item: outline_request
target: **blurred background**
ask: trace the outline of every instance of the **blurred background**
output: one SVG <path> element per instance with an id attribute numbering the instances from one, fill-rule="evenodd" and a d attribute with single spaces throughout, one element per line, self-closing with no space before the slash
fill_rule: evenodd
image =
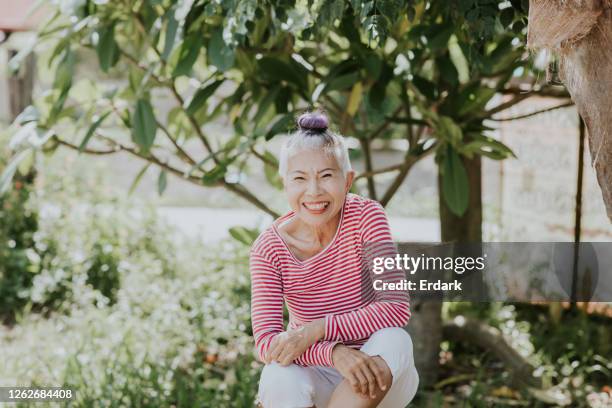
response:
<path id="1" fill-rule="evenodd" d="M 591 159 L 585 127 L 558 76 L 558 60 L 553 53 L 526 48 L 529 5 L 526 1 L 466 0 L 447 3 L 423 1 L 268 1 L 140 0 L 112 1 L 58 0 L 41 2 L 0 0 L 0 322 L 0 385 L 66 386 L 76 389 L 75 406 L 253 406 L 261 364 L 255 360 L 250 326 L 249 247 L 260 231 L 288 209 L 276 171 L 279 148 L 299 113 L 314 106 L 327 110 L 336 131 L 346 136 L 358 178 L 352 191 L 384 203 L 397 241 L 432 242 L 447 241 L 612 241 L 612 229 Z M 415 305 L 410 326 L 418 350 L 422 385 L 412 406 L 612 406 L 611 308 L 602 303 L 560 304 L 446 303 Z"/>

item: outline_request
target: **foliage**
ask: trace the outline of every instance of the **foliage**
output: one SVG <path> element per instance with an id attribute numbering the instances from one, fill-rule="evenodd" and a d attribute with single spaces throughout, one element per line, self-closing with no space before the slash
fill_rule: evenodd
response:
<path id="1" fill-rule="evenodd" d="M 605 394 L 610 386 L 609 381 L 612 365 L 609 340 L 611 331 L 606 317 L 589 316 L 580 312 L 567 312 L 558 325 L 546 318 L 546 307 L 524 304 L 510 304 L 499 302 L 478 305 L 469 302 L 446 304 L 447 317 L 458 315 L 472 316 L 500 329 L 506 341 L 537 368 L 533 375 L 541 378 L 545 387 L 553 386 L 571 396 L 571 406 L 582 407 L 606 406 L 612 399 L 612 395 Z M 458 381 L 437 389 L 441 391 L 439 397 L 463 394 L 472 407 L 482 406 L 483 401 L 500 405 L 512 405 L 513 400 L 529 401 L 529 406 L 548 406 L 526 390 L 509 388 L 509 373 L 490 352 L 478 349 L 468 344 L 443 341 L 441 354 L 442 366 L 446 378 L 457 376 Z M 466 372 L 478 374 L 474 375 L 461 375 Z"/>
<path id="2" fill-rule="evenodd" d="M 28 202 L 31 186 L 23 180 L 15 180 L 15 185 L 10 193 L 0 198 L 0 320 L 13 320 L 14 312 L 23 308 L 26 302 L 23 291 L 31 286 L 36 272 L 36 266 L 32 258 L 39 255 L 33 253 L 34 241 L 34 236 L 38 226 L 38 215 L 36 210 L 30 206 Z"/>
<path id="3" fill-rule="evenodd" d="M 53 243 L 54 249 L 45 262 L 45 269 L 36 275 L 26 298 L 31 304 L 47 304 L 44 314 L 23 310 L 18 324 L 0 327 L 0 346 L 3 351 L 3 362 L 0 366 L 0 377 L 21 384 L 41 385 L 60 384 L 76 391 L 75 406 L 107 405 L 112 406 L 136 405 L 191 406 L 233 406 L 233 400 L 246 407 L 252 403 L 260 365 L 253 360 L 250 332 L 248 264 L 246 248 L 228 242 L 205 248 L 197 241 L 182 236 L 159 220 L 153 207 L 139 202 L 128 202 L 111 192 L 100 168 L 74 174 L 75 164 L 69 157 L 54 156 L 55 162 L 62 163 L 63 171 L 49 171 L 49 166 L 43 166 L 44 173 L 36 199 L 42 201 L 38 228 L 33 246 L 37 248 L 46 243 Z M 66 289 L 62 297 L 53 297 L 59 287 Z M 112 286 L 112 298 L 103 292 Z"/>
<path id="4" fill-rule="evenodd" d="M 222 186 L 272 215 L 278 215 L 242 182 L 250 156 L 259 160 L 270 177 L 277 165 L 275 156 L 264 148 L 266 141 L 291 129 L 296 113 L 311 105 L 326 107 L 339 131 L 356 139 L 367 169 L 360 181 L 366 183 L 369 195 L 387 205 L 413 165 L 429 154 L 435 154 L 444 178 L 443 195 L 451 210 L 459 215 L 466 211 L 468 182 L 460 159 L 482 155 L 498 160 L 514 155 L 506 146 L 488 136 L 484 120 L 535 93 L 531 91 L 490 108 L 497 93 L 514 93 L 511 82 L 529 77 L 530 65 L 525 48 L 526 1 L 458 0 L 450 3 L 415 0 L 343 1 L 272 1 L 144 0 L 124 2 L 61 2 L 56 12 L 39 34 L 39 42 L 52 49 L 45 58 L 56 74 L 52 86 L 13 125 L 15 147 L 41 146 L 50 152 L 60 145 L 93 154 L 112 154 L 120 150 L 160 167 L 160 185 L 164 185 L 167 172 L 202 186 Z M 408 144 L 403 162 L 388 168 L 373 169 L 370 146 L 376 139 L 404 139 Z M 95 57 L 104 81 L 79 76 L 79 65 Z M 396 173 L 381 194 L 373 181 L 377 174 Z M 230 130 L 221 134 L 211 132 L 206 126 L 218 122 L 223 117 Z M 194 153 L 193 144 L 199 142 L 206 152 L 201 157 Z M 26 55 L 24 51 L 11 62 L 14 66 Z"/>
<path id="5" fill-rule="evenodd" d="M 48 313 L 52 310 L 68 310 L 87 286 L 100 293 L 99 301 L 113 304 L 117 299 L 117 293 L 122 283 L 122 271 L 128 267 L 128 261 L 142 254 L 155 258 L 166 275 L 174 275 L 174 255 L 166 252 L 170 237 L 160 233 L 163 229 L 153 208 L 141 207 L 118 197 L 108 198 L 105 191 L 85 187 L 66 166 L 62 172 L 45 177 L 45 188 L 38 191 L 27 191 L 22 187 L 14 189 L 5 197 L 1 220 L 3 247 L 0 257 L 1 276 L 0 285 L 2 318 L 11 321 L 25 310 L 32 309 Z M 103 185 L 101 176 L 88 182 Z"/>
<path id="6" fill-rule="evenodd" d="M 100 294 L 83 286 L 78 302 L 64 315 L 54 314 L 45 320 L 36 314 L 29 314 L 9 331 L 0 330 L 0 341 L 7 357 L 0 368 L 0 375 L 20 384 L 61 384 L 76 391 L 75 406 L 103 405 L 116 406 L 150 405 L 159 406 L 249 406 L 254 397 L 260 364 L 254 363 L 251 352 L 252 340 L 249 334 L 249 304 L 244 302 L 241 286 L 248 286 L 245 250 L 237 254 L 231 245 L 222 246 L 217 253 L 229 253 L 235 259 L 224 259 L 213 254 L 200 255 L 194 245 L 184 248 L 183 256 L 191 257 L 172 279 L 164 274 L 155 258 L 140 253 L 122 272 L 126 284 L 118 290 L 118 301 L 113 305 L 100 301 Z M 218 279 L 220 261 L 223 275 L 231 284 L 225 284 Z M 207 265 L 205 272 L 196 265 Z"/>

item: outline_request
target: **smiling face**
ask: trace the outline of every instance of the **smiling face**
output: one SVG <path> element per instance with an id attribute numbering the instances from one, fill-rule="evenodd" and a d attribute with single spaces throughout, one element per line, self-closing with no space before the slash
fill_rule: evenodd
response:
<path id="1" fill-rule="evenodd" d="M 284 181 L 285 191 L 290 205 L 299 219 L 305 223 L 314 226 L 321 226 L 328 222 L 331 222 L 341 209 L 346 195 L 351 185 L 354 173 L 349 170 L 345 176 L 333 155 L 326 154 L 320 150 L 302 149 L 291 156 L 288 162 L 287 171 Z"/>

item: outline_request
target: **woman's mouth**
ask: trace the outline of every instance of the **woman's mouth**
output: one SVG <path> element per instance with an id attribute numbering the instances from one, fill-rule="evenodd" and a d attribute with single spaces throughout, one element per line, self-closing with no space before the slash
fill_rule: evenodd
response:
<path id="1" fill-rule="evenodd" d="M 329 207 L 330 203 L 329 201 L 320 201 L 316 202 L 305 202 L 302 204 L 304 208 L 308 211 L 313 214 L 321 214 L 326 211 L 327 208 Z"/>

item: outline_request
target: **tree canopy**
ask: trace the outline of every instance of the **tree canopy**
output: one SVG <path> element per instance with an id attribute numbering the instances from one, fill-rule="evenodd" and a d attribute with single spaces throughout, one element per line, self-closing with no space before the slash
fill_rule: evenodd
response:
<path id="1" fill-rule="evenodd" d="M 23 152 L 41 148 L 51 152 L 60 145 L 91 154 L 111 154 L 122 150 L 145 162 L 143 172 L 151 165 L 160 167 L 159 188 L 164 191 L 168 172 L 204 187 L 224 187 L 272 215 L 277 215 L 238 176 L 251 156 L 262 161 L 268 180 L 279 188 L 276 157 L 266 149 L 266 141 L 293 128 L 296 114 L 308 107 L 324 107 L 342 134 L 356 138 L 367 170 L 357 177 L 366 179 L 369 195 L 386 205 L 404 181 L 413 164 L 433 153 L 442 173 L 442 193 L 450 211 L 461 216 L 467 209 L 469 184 L 462 159 L 480 155 L 499 160 L 514 155 L 506 146 L 487 135 L 484 120 L 541 90 L 530 76 L 533 68 L 525 47 L 527 1 L 468 0 L 437 2 L 416 0 L 340 1 L 252 1 L 165 0 L 83 1 L 59 2 L 51 18 L 39 32 L 36 47 L 52 47 L 45 61 L 55 73 L 51 89 L 42 95 L 14 121 L 12 144 L 18 161 L 28 156 Z M 371 146 L 375 139 L 403 139 L 408 143 L 403 161 L 383 168 L 373 168 Z M 203 126 L 223 119 L 232 130 L 225 135 L 209 134 Z M 198 156 L 184 147 L 192 139 L 197 139 L 206 153 Z M 383 173 L 394 173 L 394 180 L 381 188 L 374 178 Z M 491 108 L 491 99 L 500 92 L 514 95 Z M 10 63 L 14 69 L 31 50 L 22 50 Z M 90 69 L 94 59 L 97 72 L 77 75 L 80 65 Z M 158 105 L 171 99 L 173 107 L 164 115 Z M 518 92 L 516 82 L 530 82 L 533 88 Z"/>

